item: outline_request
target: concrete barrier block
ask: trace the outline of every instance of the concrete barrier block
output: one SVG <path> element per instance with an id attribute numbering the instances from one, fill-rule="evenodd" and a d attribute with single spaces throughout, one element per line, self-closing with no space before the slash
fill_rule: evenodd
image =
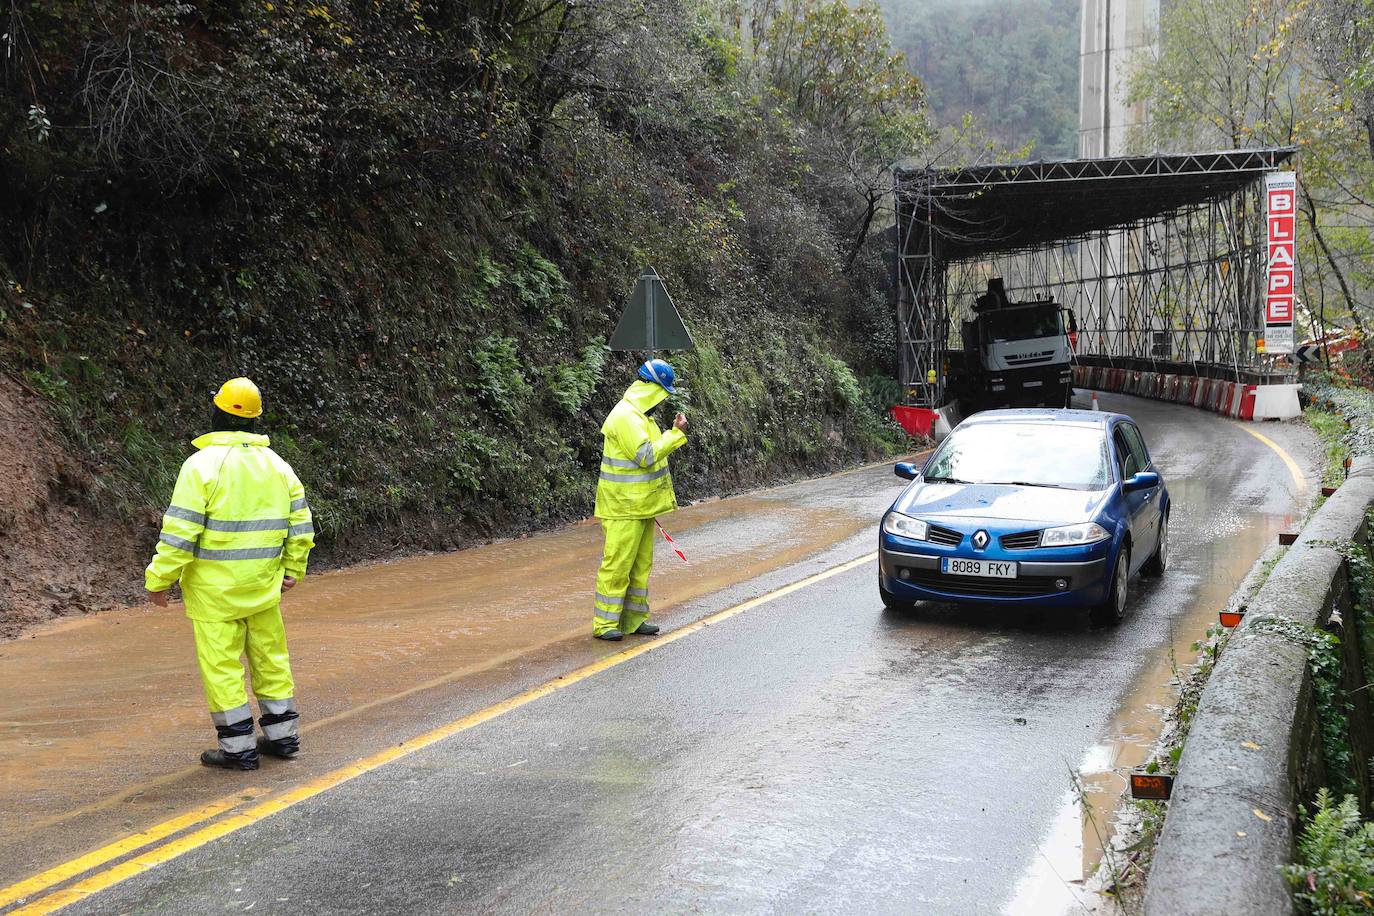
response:
<path id="1" fill-rule="evenodd" d="M 1201 407 L 1205 404 L 1213 380 L 1204 378 L 1200 378 L 1195 383 L 1192 403 L 1194 407 Z"/>
<path id="2" fill-rule="evenodd" d="M 1230 383 L 1218 379 L 1213 388 L 1212 394 L 1209 404 L 1209 410 L 1218 413 L 1223 413 L 1225 404 L 1229 403 L 1229 399 Z"/>
<path id="3" fill-rule="evenodd" d="M 1298 384 L 1288 385 L 1268 385 L 1258 386 L 1256 390 L 1253 419 L 1290 419 L 1301 415 L 1301 408 L 1298 398 Z"/>

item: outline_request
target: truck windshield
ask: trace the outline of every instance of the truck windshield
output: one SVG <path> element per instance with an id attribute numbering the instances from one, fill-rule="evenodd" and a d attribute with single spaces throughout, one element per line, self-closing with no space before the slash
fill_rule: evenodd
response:
<path id="1" fill-rule="evenodd" d="M 1059 336 L 1063 333 L 1060 313 L 1057 306 L 1045 306 L 1007 309 L 985 313 L 988 342 L 999 342 Z"/>
<path id="2" fill-rule="evenodd" d="M 951 482 L 969 484 L 1011 484 L 1093 490 L 1105 489 L 1111 480 L 1104 434 L 1102 428 L 1074 426 L 1064 424 L 987 422 L 958 429 L 949 437 L 932 458 L 922 474 L 927 482 Z"/>

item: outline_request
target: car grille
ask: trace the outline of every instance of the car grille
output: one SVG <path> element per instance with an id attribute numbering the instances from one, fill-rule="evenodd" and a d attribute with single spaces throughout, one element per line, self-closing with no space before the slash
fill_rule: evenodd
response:
<path id="1" fill-rule="evenodd" d="M 1016 579 L 998 579 L 945 575 L 936 570 L 910 568 L 910 579 L 904 580 L 914 585 L 950 594 L 986 597 L 1026 597 L 1052 594 L 1058 591 L 1054 585 L 1054 578 L 1045 576 L 1023 576 Z"/>
<path id="2" fill-rule="evenodd" d="M 946 528 L 931 524 L 928 525 L 927 538 L 929 542 L 946 546 L 957 546 L 962 541 L 963 535 L 959 532 Z"/>
<path id="3" fill-rule="evenodd" d="M 1036 530 L 1001 536 L 1000 541 L 1002 548 L 1010 550 L 1018 550 L 1034 548 L 1039 546 L 1040 536 L 1040 531 Z"/>

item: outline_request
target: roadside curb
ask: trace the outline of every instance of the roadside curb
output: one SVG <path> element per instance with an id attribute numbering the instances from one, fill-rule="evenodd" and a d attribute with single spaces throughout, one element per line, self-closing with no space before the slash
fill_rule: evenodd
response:
<path id="1" fill-rule="evenodd" d="M 1304 628 L 1322 628 L 1336 609 L 1350 618 L 1350 598 L 1341 543 L 1366 539 L 1365 514 L 1374 499 L 1374 458 L 1357 461 L 1347 481 L 1318 509 L 1250 603 L 1246 617 L 1233 633 L 1206 686 L 1182 756 L 1158 849 L 1155 853 L 1145 899 L 1146 916 L 1185 914 L 1293 914 L 1295 906 L 1280 868 L 1292 861 L 1297 805 L 1310 799 L 1325 780 L 1313 689 L 1304 645 L 1272 625 L 1286 621 Z M 1359 641 L 1344 640 L 1348 663 Z"/>

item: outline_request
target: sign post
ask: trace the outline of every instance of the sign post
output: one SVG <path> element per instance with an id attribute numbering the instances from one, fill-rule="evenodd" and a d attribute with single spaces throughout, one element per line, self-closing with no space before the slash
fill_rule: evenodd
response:
<path id="1" fill-rule="evenodd" d="M 1294 353 L 1294 321 L 1296 265 L 1296 173 L 1289 171 L 1266 174 L 1267 250 L 1266 288 L 1263 352 L 1271 355 L 1290 354 Z"/>

